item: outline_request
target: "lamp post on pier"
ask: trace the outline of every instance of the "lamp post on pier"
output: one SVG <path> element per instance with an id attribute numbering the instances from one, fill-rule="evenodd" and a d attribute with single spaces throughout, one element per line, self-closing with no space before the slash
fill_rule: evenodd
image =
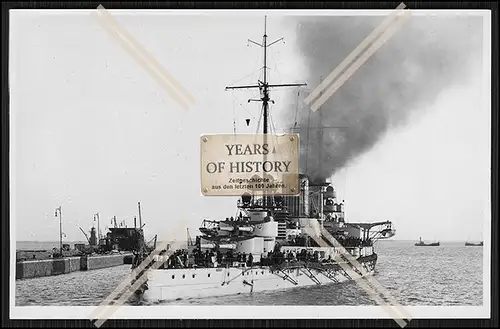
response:
<path id="1" fill-rule="evenodd" d="M 98 246 L 100 243 L 100 238 L 101 238 L 100 234 L 99 217 L 99 213 L 98 211 L 95 215 L 94 213 L 94 222 L 97 218 L 97 230 Z"/>
<path id="2" fill-rule="evenodd" d="M 55 213 L 55 217 L 59 217 L 60 224 L 60 251 L 62 257 L 63 252 L 63 248 L 62 239 L 63 235 L 62 230 L 62 215 L 61 206 L 60 206 L 56 208 Z M 59 216 L 58 215 L 59 213 Z"/>

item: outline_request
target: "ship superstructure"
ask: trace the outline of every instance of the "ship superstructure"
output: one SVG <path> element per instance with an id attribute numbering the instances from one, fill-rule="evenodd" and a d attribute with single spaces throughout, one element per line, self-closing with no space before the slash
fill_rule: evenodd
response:
<path id="1" fill-rule="evenodd" d="M 168 257 L 165 249 L 155 259 L 163 263 L 159 268 L 147 270 L 147 280 L 136 293 L 149 302 L 208 297 L 284 289 L 315 285 L 334 284 L 352 279 L 345 269 L 344 264 L 352 265 L 343 257 L 337 257 L 344 249 L 360 263 L 369 275 L 373 274 L 377 260 L 374 244 L 376 240 L 392 237 L 395 233 L 390 221 L 371 223 L 350 223 L 345 220 L 344 201 L 337 199 L 336 190 L 329 180 L 313 180 L 305 173 L 298 176 L 300 191 L 297 195 L 270 195 L 258 196 L 245 192 L 237 202 L 237 216 L 218 220 L 202 220 L 200 234 L 183 249 L 177 250 Z M 251 41 L 264 48 L 264 79 L 254 86 L 231 87 L 226 89 L 249 88 L 258 88 L 262 94 L 260 100 L 263 104 L 263 133 L 267 134 L 267 116 L 270 87 L 300 86 L 305 84 L 291 84 L 273 85 L 268 83 L 266 76 L 266 49 L 275 42 L 268 44 L 265 31 L 262 44 Z M 319 245 L 316 241 L 323 240 L 325 230 L 341 244 L 343 248 L 337 248 L 331 243 Z"/>

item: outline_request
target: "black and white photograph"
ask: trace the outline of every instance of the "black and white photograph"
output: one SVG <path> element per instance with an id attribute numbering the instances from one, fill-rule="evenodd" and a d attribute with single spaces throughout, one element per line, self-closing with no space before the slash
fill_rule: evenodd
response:
<path id="1" fill-rule="evenodd" d="M 10 10 L 9 42 L 10 146 L 10 315 L 12 319 L 90 319 L 99 328 L 109 319 L 284 318 L 393 319 L 403 328 L 414 318 L 490 318 L 491 220 L 491 12 L 486 10 L 414 10 L 402 4 L 392 10 L 120 10 L 98 7 L 93 10 Z"/>

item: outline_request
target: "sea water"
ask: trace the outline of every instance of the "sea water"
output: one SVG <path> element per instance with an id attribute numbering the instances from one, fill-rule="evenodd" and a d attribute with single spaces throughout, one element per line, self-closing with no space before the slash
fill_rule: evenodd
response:
<path id="1" fill-rule="evenodd" d="M 377 242 L 378 261 L 374 278 L 378 280 L 401 305 L 422 306 L 470 305 L 479 306 L 483 304 L 483 247 L 465 247 L 463 242 L 442 242 L 440 247 L 415 247 L 413 241 L 387 241 Z M 116 267 L 84 272 L 75 272 L 64 275 L 20 280 L 16 280 L 15 302 L 17 306 L 30 305 L 86 306 L 97 305 L 121 283 L 130 271 L 130 264 Z M 338 284 L 306 287 L 287 290 L 211 298 L 184 300 L 168 303 L 204 305 L 377 305 L 354 281 Z M 18 242 L 18 249 L 23 249 L 22 245 Z"/>

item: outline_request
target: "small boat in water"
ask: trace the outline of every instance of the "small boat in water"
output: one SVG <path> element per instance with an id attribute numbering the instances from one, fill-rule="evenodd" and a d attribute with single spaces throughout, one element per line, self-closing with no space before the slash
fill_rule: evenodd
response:
<path id="1" fill-rule="evenodd" d="M 421 236 L 419 239 L 419 242 L 415 243 L 415 246 L 440 246 L 440 242 L 439 241 L 432 243 L 426 243 L 422 241 Z"/>
<path id="2" fill-rule="evenodd" d="M 478 243 L 469 242 L 465 242 L 465 246 L 483 246 L 483 241 L 482 241 Z"/>

